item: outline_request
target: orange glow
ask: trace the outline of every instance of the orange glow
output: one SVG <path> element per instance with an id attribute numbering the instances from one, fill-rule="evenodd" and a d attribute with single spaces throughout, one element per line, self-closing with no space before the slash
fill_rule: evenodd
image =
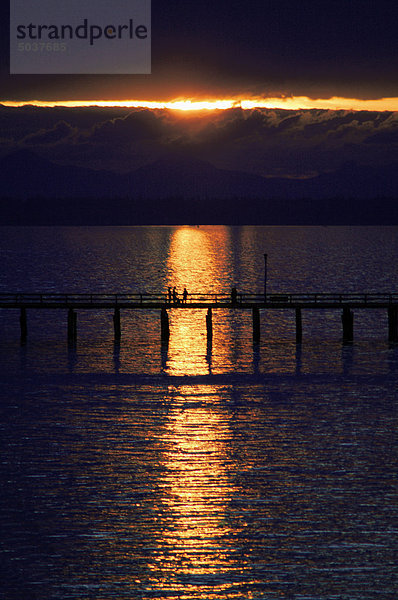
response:
<path id="1" fill-rule="evenodd" d="M 167 264 L 168 272 L 168 284 L 172 287 L 176 286 L 181 299 L 183 288 L 187 287 L 188 293 L 214 293 L 224 286 L 225 269 L 228 259 L 226 249 L 229 245 L 229 233 L 227 228 L 221 227 L 217 228 L 207 227 L 196 228 L 187 226 L 178 228 L 174 232 L 171 240 Z M 189 309 L 182 311 L 169 310 L 170 316 L 171 335 L 167 365 L 167 372 L 172 375 L 188 375 L 206 374 L 209 370 L 209 365 L 206 359 L 207 348 L 205 310 Z M 217 342 L 228 348 L 224 330 L 217 330 Z M 215 323 L 218 315 L 213 315 Z M 191 299 L 188 295 L 188 304 Z"/>
<path id="2" fill-rule="evenodd" d="M 230 474 L 229 468 L 231 464 L 228 443 L 232 435 L 229 425 L 227 412 L 223 410 L 222 395 L 217 387 L 207 386 L 180 386 L 178 395 L 171 395 L 168 399 L 170 403 L 162 443 L 165 449 L 161 456 L 162 475 L 157 484 L 162 493 L 162 505 L 167 508 L 167 523 L 162 529 L 162 535 L 157 544 L 157 560 L 147 565 L 154 573 L 149 590 L 178 593 L 179 598 L 187 598 L 185 584 L 170 579 L 169 573 L 175 571 L 177 564 L 179 574 L 193 577 L 189 587 L 192 597 L 200 599 L 234 597 L 233 585 L 228 580 L 215 583 L 197 580 L 206 575 L 241 573 L 246 568 L 245 560 L 234 552 L 233 544 L 227 543 L 232 533 L 227 519 L 228 507 L 231 501 L 239 492 Z"/>
<path id="3" fill-rule="evenodd" d="M 314 99 L 304 96 L 285 96 L 287 97 L 265 98 L 230 99 L 210 99 L 206 100 L 178 99 L 170 101 L 118 100 L 68 100 L 46 101 L 33 100 L 25 101 L 4 101 L 0 104 L 7 107 L 19 107 L 29 105 L 39 107 L 66 107 L 70 108 L 81 107 L 109 107 L 132 108 L 165 109 L 184 111 L 222 110 L 234 108 L 249 109 L 257 108 L 286 109 L 294 110 L 303 109 L 348 110 L 355 111 L 359 110 L 380 111 L 398 111 L 398 98 L 384 98 L 369 100 L 335 97 L 323 99 Z"/>

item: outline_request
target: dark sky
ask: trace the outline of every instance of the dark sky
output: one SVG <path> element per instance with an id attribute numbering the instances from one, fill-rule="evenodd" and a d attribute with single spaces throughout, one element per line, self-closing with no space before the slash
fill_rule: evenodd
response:
<path id="1" fill-rule="evenodd" d="M 8 74 L 9 15 L 7 7 L 3 5 L 1 12 L 1 100 L 43 99 L 129 99 L 164 100 L 179 97 L 207 97 L 293 94 L 320 97 L 340 96 L 359 98 L 374 98 L 398 96 L 398 60 L 397 45 L 398 2 L 378 0 L 291 0 L 235 1 L 202 0 L 198 2 L 183 0 L 152 0 L 152 75 L 110 76 L 25 76 Z"/>

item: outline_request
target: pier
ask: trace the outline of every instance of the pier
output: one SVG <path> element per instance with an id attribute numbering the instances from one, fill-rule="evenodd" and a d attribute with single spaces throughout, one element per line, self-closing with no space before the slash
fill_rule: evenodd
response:
<path id="1" fill-rule="evenodd" d="M 398 343 L 398 293 L 339 294 L 335 293 L 278 293 L 260 294 L 238 293 L 234 287 L 230 294 L 189 294 L 186 301 L 171 299 L 168 294 L 133 293 L 93 294 L 22 293 L 0 293 L 0 310 L 15 309 L 20 310 L 20 328 L 21 342 L 26 342 L 28 334 L 27 310 L 67 310 L 67 339 L 73 345 L 77 338 L 77 310 L 113 310 L 114 338 L 119 341 L 122 336 L 122 327 L 121 310 L 158 310 L 160 315 L 160 335 L 162 343 L 168 343 L 170 335 L 168 312 L 172 310 L 201 309 L 206 311 L 204 322 L 209 343 L 213 337 L 213 310 L 219 309 L 252 311 L 253 343 L 259 343 L 261 336 L 260 311 L 289 309 L 294 311 L 296 327 L 296 341 L 299 345 L 303 340 L 303 312 L 307 310 L 341 310 L 343 343 L 351 343 L 354 338 L 354 310 L 359 309 L 383 309 L 387 310 L 388 326 L 388 341 Z"/>

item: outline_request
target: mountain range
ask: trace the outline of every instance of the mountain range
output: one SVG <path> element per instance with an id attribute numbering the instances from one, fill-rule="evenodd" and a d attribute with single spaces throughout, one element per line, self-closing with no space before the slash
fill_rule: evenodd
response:
<path id="1" fill-rule="evenodd" d="M 345 164 L 339 170 L 307 179 L 269 178 L 243 172 L 220 169 L 207 162 L 178 156 L 160 160 L 125 174 L 54 163 L 27 150 L 19 150 L 0 159 L 0 217 L 3 224 L 78 224 L 109 225 L 206 223 L 249 224 L 398 224 L 398 165 L 373 167 Z"/>

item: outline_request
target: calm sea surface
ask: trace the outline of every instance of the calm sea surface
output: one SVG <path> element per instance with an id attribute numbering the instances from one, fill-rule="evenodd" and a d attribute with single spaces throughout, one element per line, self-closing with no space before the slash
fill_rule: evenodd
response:
<path id="1" fill-rule="evenodd" d="M 67 348 L 66 311 L 28 310 L 28 341 L 19 345 L 19 311 L 0 309 L 0 600 L 122 600 L 133 599 L 230 600 L 396 600 L 398 596 L 398 517 L 397 490 L 398 347 L 387 343 L 387 311 L 354 311 L 355 343 L 343 347 L 340 311 L 303 311 L 303 344 L 296 346 L 294 312 L 289 310 L 261 311 L 261 344 L 253 349 L 250 312 L 213 310 L 213 348 L 206 344 L 205 310 L 169 310 L 171 335 L 168 349 L 161 347 L 159 311 L 121 311 L 122 340 L 114 343 L 112 311 L 78 311 L 77 347 Z M 143 227 L 139 228 L 0 228 L 0 292 L 166 292 L 169 285 L 195 293 L 228 293 L 234 285 L 240 292 L 263 293 L 264 252 L 268 252 L 268 292 L 398 292 L 398 228 L 257 227 Z"/>

